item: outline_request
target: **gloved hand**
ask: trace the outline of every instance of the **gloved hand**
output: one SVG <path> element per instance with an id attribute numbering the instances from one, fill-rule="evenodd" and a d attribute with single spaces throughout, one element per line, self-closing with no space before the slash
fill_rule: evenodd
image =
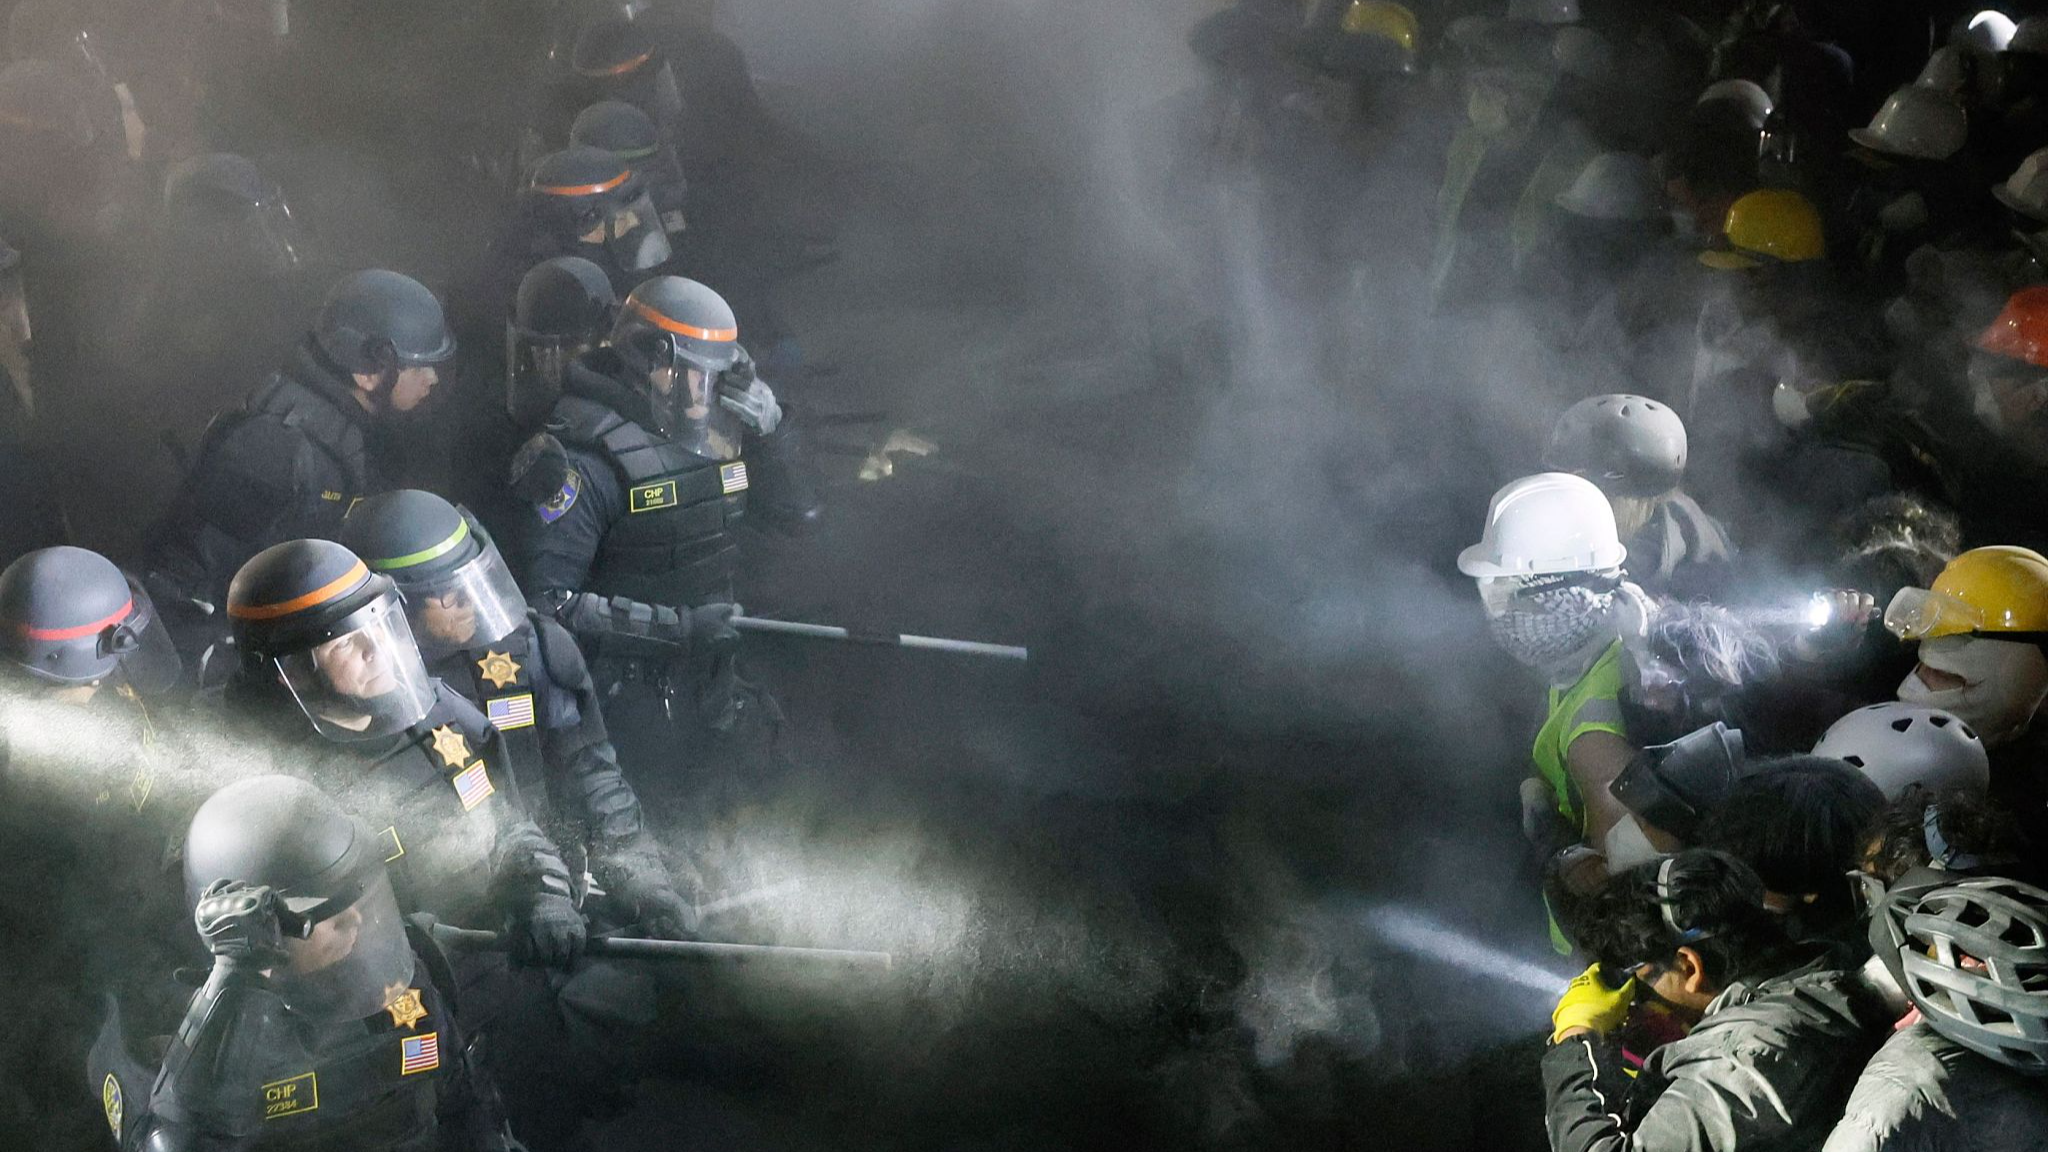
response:
<path id="1" fill-rule="evenodd" d="M 746 427 L 763 435 L 772 434 L 780 424 L 782 411 L 771 389 L 757 378 L 751 359 L 743 356 L 719 376 L 718 397 L 721 405 L 735 414 Z"/>
<path id="2" fill-rule="evenodd" d="M 220 965 L 259 971 L 281 966 L 287 959 L 280 917 L 281 902 L 272 888 L 223 879 L 206 887 L 194 910 L 194 922 L 205 944 Z"/>
<path id="3" fill-rule="evenodd" d="M 693 938 L 700 922 L 696 907 L 677 892 L 665 867 L 660 860 L 640 853 L 629 853 L 611 863 L 605 871 L 613 877 L 614 895 L 645 934 L 653 938 L 679 940 Z"/>
<path id="4" fill-rule="evenodd" d="M 1552 1044 L 1559 1042 L 1568 1030 L 1584 1028 L 1603 1035 L 1620 1028 L 1626 1020 L 1635 995 L 1635 981 L 1632 976 L 1618 989 L 1609 987 L 1603 978 L 1599 964 L 1595 963 L 1572 980 L 1553 1012 Z"/>
<path id="5" fill-rule="evenodd" d="M 514 917 L 509 929 L 512 956 L 517 962 L 567 968 L 580 956 L 587 938 L 587 926 L 582 914 L 568 897 L 552 892 L 543 892 L 536 895 L 530 906 Z"/>
<path id="6" fill-rule="evenodd" d="M 739 605 L 729 603 L 713 603 L 686 610 L 689 631 L 688 644 L 691 651 L 720 654 L 732 651 L 740 644 L 740 633 L 731 625 L 732 618 L 740 613 Z"/>

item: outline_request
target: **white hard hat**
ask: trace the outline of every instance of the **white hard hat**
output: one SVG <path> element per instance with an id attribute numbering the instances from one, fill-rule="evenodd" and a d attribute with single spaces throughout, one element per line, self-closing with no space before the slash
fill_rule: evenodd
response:
<path id="1" fill-rule="evenodd" d="M 1460 552 L 1458 570 L 1471 577 L 1495 577 L 1617 570 L 1626 557 L 1609 500 L 1590 480 L 1568 473 L 1550 472 L 1520 478 L 1499 489 L 1491 499 L 1482 541 Z"/>
<path id="2" fill-rule="evenodd" d="M 1668 215 L 1661 184 L 1650 158 L 1624 152 L 1607 152 L 1594 157 L 1579 174 L 1570 186 L 1554 198 L 1558 207 L 1573 215 L 1590 219 L 1639 222 L 1665 219 Z"/>
<path id="3" fill-rule="evenodd" d="M 1949 712 L 1891 700 L 1852 711 L 1833 724 L 1812 751 L 1815 755 L 1843 759 L 1876 783 L 1890 801 L 1916 784 L 1936 792 L 1960 788 L 1982 796 L 1988 789 L 1990 768 L 1983 742 L 1971 727 Z"/>
<path id="4" fill-rule="evenodd" d="M 1579 0 L 1508 0 L 1508 19 L 1548 24 L 1569 24 L 1578 22 L 1581 18 Z"/>
<path id="5" fill-rule="evenodd" d="M 2048 147 L 2034 152 L 2025 158 L 2007 181 L 1993 188 L 1993 196 L 2008 208 L 2039 221 L 2048 222 Z"/>
<path id="6" fill-rule="evenodd" d="M 1867 127 L 1849 130 L 1854 143 L 1887 155 L 1944 161 L 1962 148 L 1968 133 L 1967 113 L 1954 94 L 1933 87 L 1910 83 L 1894 91 Z"/>
<path id="7" fill-rule="evenodd" d="M 1994 9 L 1982 10 L 1961 22 L 1952 36 L 1952 45 L 1988 55 L 2006 51 L 2017 31 L 2017 25 L 2011 17 Z"/>
<path id="8" fill-rule="evenodd" d="M 1969 86 L 1972 67 L 1968 54 L 1962 47 L 1951 45 L 1934 50 L 1913 83 L 1959 95 Z"/>

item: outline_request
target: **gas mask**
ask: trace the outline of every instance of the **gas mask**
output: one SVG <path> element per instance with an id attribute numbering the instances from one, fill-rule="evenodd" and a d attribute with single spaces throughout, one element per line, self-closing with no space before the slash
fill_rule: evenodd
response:
<path id="1" fill-rule="evenodd" d="M 1976 729 L 1988 746 L 2004 742 L 2026 729 L 2048 692 L 2048 658 L 2032 643 L 1977 636 L 1948 636 L 1920 642 L 1919 659 L 1926 667 L 1963 678 L 1962 687 L 1937 689 L 1927 686 L 1917 667 L 1900 685 L 1896 693 L 1902 702 L 1948 711 Z"/>

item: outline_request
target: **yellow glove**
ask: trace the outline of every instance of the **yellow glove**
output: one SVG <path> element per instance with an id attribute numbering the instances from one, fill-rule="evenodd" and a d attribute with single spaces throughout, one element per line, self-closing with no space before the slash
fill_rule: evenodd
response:
<path id="1" fill-rule="evenodd" d="M 1601 977 L 1597 962 L 1573 979 L 1554 1010 L 1552 1018 L 1554 1027 L 1550 1042 L 1556 1043 L 1564 1032 L 1573 1028 L 1584 1027 L 1603 1034 L 1619 1028 L 1626 1020 L 1636 991 L 1633 976 L 1618 989 L 1610 988 Z"/>

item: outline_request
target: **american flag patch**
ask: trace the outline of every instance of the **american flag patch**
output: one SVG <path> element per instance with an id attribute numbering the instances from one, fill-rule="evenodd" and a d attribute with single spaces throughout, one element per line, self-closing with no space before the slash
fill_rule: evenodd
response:
<path id="1" fill-rule="evenodd" d="M 453 777 L 452 782 L 466 812 L 472 810 L 495 793 L 495 787 L 487 774 L 485 762 L 480 759 Z"/>
<path id="2" fill-rule="evenodd" d="M 486 703 L 487 717 L 496 728 L 503 731 L 532 727 L 535 723 L 534 700 L 532 693 L 490 699 Z"/>
<path id="3" fill-rule="evenodd" d="M 743 461 L 736 461 L 720 466 L 720 476 L 722 493 L 728 495 L 745 490 L 749 487 L 747 467 Z"/>
<path id="4" fill-rule="evenodd" d="M 408 1075 L 437 1068 L 439 1064 L 438 1032 L 403 1039 L 401 1047 L 401 1075 Z"/>

